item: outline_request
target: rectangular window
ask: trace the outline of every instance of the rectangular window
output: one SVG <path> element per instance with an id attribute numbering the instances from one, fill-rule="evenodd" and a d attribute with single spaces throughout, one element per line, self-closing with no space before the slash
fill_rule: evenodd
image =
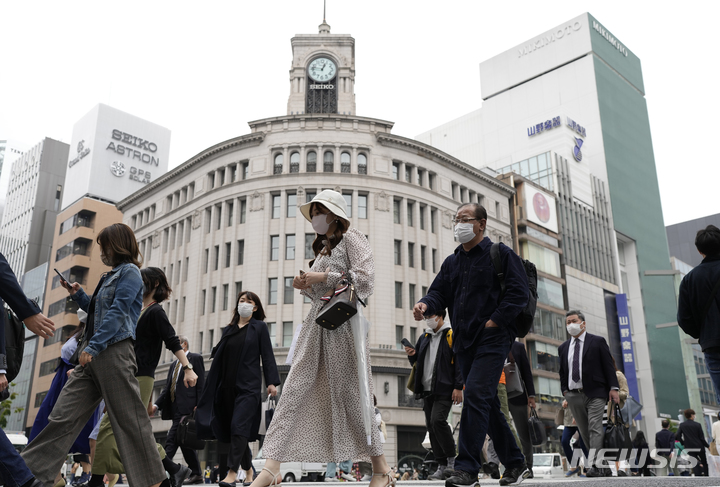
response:
<path id="1" fill-rule="evenodd" d="M 350 219 L 352 216 L 352 192 L 348 192 L 350 193 L 343 193 L 342 195 L 344 198 L 346 202 L 346 209 L 347 215 Z"/>
<path id="2" fill-rule="evenodd" d="M 58 359 L 53 359 L 40 364 L 39 377 L 41 377 L 52 374 L 55 370 L 58 363 Z"/>
<path id="3" fill-rule="evenodd" d="M 406 164 L 405 171 L 405 181 L 409 183 L 413 182 L 411 181 L 412 167 L 407 165 Z"/>
<path id="4" fill-rule="evenodd" d="M 204 333 L 203 332 L 199 332 L 198 339 L 198 346 L 201 354 L 204 351 L 203 344 Z"/>
<path id="5" fill-rule="evenodd" d="M 396 224 L 400 224 L 401 222 L 401 214 L 400 216 L 401 211 L 400 209 L 401 205 L 401 201 L 397 199 L 393 199 L 393 213 L 394 223 Z"/>
<path id="6" fill-rule="evenodd" d="M 544 277 L 538 276 L 538 282 L 537 286 L 538 296 L 538 301 L 553 307 L 561 309 L 564 309 L 564 301 L 562 289 L 562 285 L 561 284 Z"/>
<path id="7" fill-rule="evenodd" d="M 393 162 L 392 173 L 392 175 L 393 179 L 398 180 L 399 180 L 399 172 L 400 164 L 396 162 Z"/>
<path id="8" fill-rule="evenodd" d="M 285 260 L 295 260 L 295 234 L 286 235 L 286 253 Z"/>
<path id="9" fill-rule="evenodd" d="M 249 173 L 249 162 L 243 162 L 242 164 L 241 162 L 241 167 L 242 179 L 244 180 L 248 179 Z"/>
<path id="10" fill-rule="evenodd" d="M 398 350 L 402 350 L 405 348 L 402 344 L 402 340 L 404 337 L 404 327 L 399 325 L 396 325 L 396 347 Z"/>
<path id="11" fill-rule="evenodd" d="M 436 260 L 436 256 L 437 252 L 436 249 L 432 249 L 432 272 L 435 273 L 437 272 Z"/>
<path id="12" fill-rule="evenodd" d="M 413 214 L 414 202 L 407 201 L 407 224 L 410 228 L 411 227 L 413 226 L 414 216 Z"/>
<path id="13" fill-rule="evenodd" d="M 234 299 L 237 300 L 237 299 L 239 295 L 242 291 L 242 281 L 236 281 L 234 285 L 235 287 Z"/>
<path id="14" fill-rule="evenodd" d="M 296 216 L 297 206 L 297 195 L 294 193 L 287 193 L 287 217 L 292 218 Z"/>
<path id="15" fill-rule="evenodd" d="M 222 223 L 222 205 L 216 205 L 216 228 L 217 230 L 221 229 Z"/>
<path id="16" fill-rule="evenodd" d="M 184 295 L 182 298 L 182 303 L 180 313 L 180 321 L 184 323 L 185 315 L 186 298 Z"/>
<path id="17" fill-rule="evenodd" d="M 277 294 L 278 278 L 269 278 L 268 304 L 277 304 Z"/>
<path id="18" fill-rule="evenodd" d="M 191 239 L 192 225 L 192 218 L 188 218 L 186 219 L 185 228 L 185 243 L 189 243 Z"/>
<path id="19" fill-rule="evenodd" d="M 230 202 L 227 202 L 227 221 L 227 225 L 228 227 L 233 225 L 234 213 L 234 204 L 232 201 L 228 201 Z"/>
<path id="20" fill-rule="evenodd" d="M 238 240 L 237 243 L 237 265 L 243 265 L 244 261 L 244 239 L 242 240 Z"/>
<path id="21" fill-rule="evenodd" d="M 226 268 L 230 267 L 231 263 L 231 243 L 229 242 L 225 244 L 225 266 Z"/>
<path id="22" fill-rule="evenodd" d="M 273 195 L 271 196 L 272 200 L 272 218 L 275 219 L 280 218 L 281 212 L 281 197 L 278 193 L 278 195 Z"/>
<path id="23" fill-rule="evenodd" d="M 185 260 L 185 264 L 183 270 L 183 282 L 187 282 L 188 275 L 189 261 L 189 257 L 186 257 Z"/>
<path id="24" fill-rule="evenodd" d="M 182 246 L 184 241 L 184 233 L 185 235 L 184 228 L 184 222 L 180 222 L 178 225 L 177 239 L 178 241 L 178 247 Z"/>
<path id="25" fill-rule="evenodd" d="M 415 267 L 414 264 L 414 243 L 409 242 L 408 245 L 408 264 L 410 268 Z"/>
<path id="26" fill-rule="evenodd" d="M 228 309 L 229 295 L 229 284 L 224 284 L 223 287 L 223 299 L 222 310 L 225 311 Z"/>
<path id="27" fill-rule="evenodd" d="M 270 337 L 271 343 L 273 347 L 274 348 L 278 346 L 278 344 L 276 341 L 276 328 L 275 323 L 271 322 L 267 323 L 268 330 Z"/>
<path id="28" fill-rule="evenodd" d="M 425 218 L 426 208 L 424 205 L 420 205 L 422 206 L 419 206 L 419 222 L 420 228 L 421 230 L 425 230 Z"/>
<path id="29" fill-rule="evenodd" d="M 215 245 L 217 246 L 214 246 L 213 270 L 218 270 L 219 266 L 220 249 L 220 245 Z"/>
<path id="30" fill-rule="evenodd" d="M 430 213 L 431 223 L 431 231 L 432 233 L 436 233 L 436 225 L 437 211 L 436 209 L 432 209 Z"/>
<path id="31" fill-rule="evenodd" d="M 205 211 L 205 222 L 204 220 L 205 232 L 206 234 L 210 233 L 212 225 L 211 226 L 212 220 L 211 222 L 212 216 L 212 208 L 207 208 Z"/>
<path id="32" fill-rule="evenodd" d="M 230 171 L 229 182 L 235 182 L 237 179 L 237 165 L 231 165 L 233 166 L 229 166 Z"/>
<path id="33" fill-rule="evenodd" d="M 401 251 L 402 241 L 400 240 L 395 240 L 394 243 L 394 264 L 397 265 L 402 265 Z"/>
<path id="34" fill-rule="evenodd" d="M 208 347 L 209 350 L 213 350 L 212 349 L 214 345 L 214 330 L 209 330 L 209 334 Z"/>
<path id="35" fill-rule="evenodd" d="M 428 289 L 428 287 L 426 286 L 422 286 L 421 291 L 421 298 L 427 295 Z"/>
<path id="36" fill-rule="evenodd" d="M 282 347 L 290 347 L 292 343 L 293 335 L 293 322 L 283 322 L 283 336 Z"/>
<path id="37" fill-rule="evenodd" d="M 203 265 L 204 273 L 207 273 L 209 269 L 209 249 L 205 249 L 204 254 Z"/>
<path id="38" fill-rule="evenodd" d="M 395 308 L 402 308 L 402 282 L 395 282 Z"/>
<path id="39" fill-rule="evenodd" d="M 358 218 L 363 219 L 367 219 L 367 202 L 368 196 L 366 195 L 362 194 L 358 195 Z"/>
<path id="40" fill-rule="evenodd" d="M 294 298 L 293 277 L 284 277 L 284 304 L 294 304 Z"/>
<path id="41" fill-rule="evenodd" d="M 201 315 L 205 315 L 206 307 L 206 290 L 202 290 L 202 294 L 201 295 L 202 299 L 201 306 Z"/>
<path id="42" fill-rule="evenodd" d="M 270 237 L 271 248 L 270 251 L 270 260 L 273 261 L 277 261 L 279 258 L 279 236 L 275 235 Z"/>
<path id="43" fill-rule="evenodd" d="M 45 391 L 36 394 L 34 408 L 39 408 L 42 404 L 45 398 L 49 391 Z"/>
<path id="44" fill-rule="evenodd" d="M 304 258 L 307 259 L 312 259 L 316 256 L 314 256 L 314 252 L 312 248 L 312 245 L 316 237 L 316 234 L 305 234 L 305 251 Z"/>
<path id="45" fill-rule="evenodd" d="M 426 270 L 426 246 L 422 245 L 424 246 L 421 246 L 420 254 L 421 266 L 421 270 Z"/>
<path id="46" fill-rule="evenodd" d="M 308 203 L 312 201 L 317 194 L 316 190 L 306 190 L 306 203 Z"/>
<path id="47" fill-rule="evenodd" d="M 416 295 L 415 297 L 416 285 L 414 284 L 409 284 L 409 305 L 411 310 L 414 306 L 416 302 Z"/>
<path id="48" fill-rule="evenodd" d="M 163 233 L 163 253 L 166 253 L 168 249 L 169 237 L 169 229 L 165 229 Z"/>
<path id="49" fill-rule="evenodd" d="M 214 313 L 216 310 L 217 292 L 217 288 L 218 287 L 214 286 L 211 289 L 211 313 Z"/>
<path id="50" fill-rule="evenodd" d="M 244 224 L 246 221 L 247 200 L 246 198 L 245 198 L 241 198 L 240 201 L 240 224 Z"/>
<path id="51" fill-rule="evenodd" d="M 538 270 L 557 277 L 561 277 L 560 261 L 558 253 L 550 249 L 536 244 L 532 242 L 521 242 L 521 247 L 522 257 L 532 262 L 536 265 Z"/>
<path id="52" fill-rule="evenodd" d="M 418 343 L 417 342 L 417 327 L 410 327 L 410 342 L 414 344 Z"/>

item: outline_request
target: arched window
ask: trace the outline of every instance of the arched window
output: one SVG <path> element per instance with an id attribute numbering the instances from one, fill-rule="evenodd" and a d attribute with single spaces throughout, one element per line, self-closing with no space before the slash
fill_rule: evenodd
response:
<path id="1" fill-rule="evenodd" d="M 299 172 L 300 160 L 300 156 L 299 152 L 293 152 L 290 156 L 290 173 L 297 173 Z"/>
<path id="2" fill-rule="evenodd" d="M 317 153 L 315 151 L 311 151 L 307 153 L 306 170 L 308 172 L 316 172 L 317 157 Z"/>
<path id="3" fill-rule="evenodd" d="M 350 154 L 347 152 L 342 152 L 341 155 L 341 172 L 344 173 L 350 173 L 351 171 L 351 166 L 350 162 L 351 158 Z"/>
<path id="4" fill-rule="evenodd" d="M 334 170 L 334 153 L 331 151 L 326 151 L 324 154 L 323 163 L 324 161 L 324 172 L 333 172 Z"/>
<path id="5" fill-rule="evenodd" d="M 359 154 L 358 155 L 358 173 L 361 174 L 367 174 L 367 157 L 365 154 L 361 153 Z"/>
<path id="6" fill-rule="evenodd" d="M 274 163 L 273 174 L 282 174 L 283 171 L 284 157 L 282 153 L 279 153 L 275 155 L 274 159 Z"/>

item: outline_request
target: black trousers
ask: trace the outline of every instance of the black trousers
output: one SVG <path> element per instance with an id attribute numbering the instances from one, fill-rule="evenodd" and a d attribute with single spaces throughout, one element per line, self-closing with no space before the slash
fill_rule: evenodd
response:
<path id="1" fill-rule="evenodd" d="M 528 404 L 516 405 L 509 402 L 509 407 L 515 427 L 516 431 L 521 442 L 520 446 L 524 454 L 527 467 L 532 469 L 533 465 L 533 453 L 528 424 L 529 415 L 528 414 Z"/>
<path id="2" fill-rule="evenodd" d="M 252 454 L 248 444 L 248 439 L 244 437 L 233 435 L 231 437 L 231 441 L 228 456 L 227 465 L 229 469 L 238 472 L 240 467 L 244 470 L 248 470 L 252 468 Z"/>
<path id="3" fill-rule="evenodd" d="M 439 465 L 447 465 L 447 459 L 456 456 L 455 444 L 451 428 L 447 421 L 447 418 L 452 405 L 452 398 L 440 398 L 434 395 L 423 397 L 424 402 L 423 409 L 425 414 L 426 426 L 428 430 L 433 453 Z"/>
<path id="4" fill-rule="evenodd" d="M 178 448 L 180 448 L 184 459 L 191 471 L 193 475 L 200 475 L 200 466 L 198 456 L 196 451 L 185 447 L 180 447 L 177 443 L 177 432 L 179 424 L 183 416 L 176 415 L 173 419 L 172 425 L 167 435 L 165 446 L 165 451 L 168 459 L 172 460 L 176 453 Z"/>
<path id="5" fill-rule="evenodd" d="M 698 461 L 698 463 L 693 469 L 695 476 L 708 476 L 708 464 L 706 456 L 705 449 L 701 448 L 700 452 L 688 452 L 688 455 L 695 457 Z"/>

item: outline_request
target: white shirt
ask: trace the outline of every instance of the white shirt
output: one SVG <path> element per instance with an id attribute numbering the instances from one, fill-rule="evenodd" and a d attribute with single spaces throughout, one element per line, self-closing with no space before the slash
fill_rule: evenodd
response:
<path id="1" fill-rule="evenodd" d="M 584 346 L 584 341 L 586 336 L 586 332 L 583 332 L 578 338 L 572 337 L 569 344 L 568 363 L 568 389 L 583 389 L 582 376 L 583 364 L 582 357 Z M 573 381 L 573 363 L 575 348 L 575 341 L 578 340 L 580 344 L 579 349 L 579 354 L 580 356 L 579 365 L 580 378 L 578 382 Z"/>
<path id="2" fill-rule="evenodd" d="M 179 361 L 177 358 L 173 363 L 172 366 L 174 372 L 174 369 L 176 365 Z M 180 379 L 180 375 L 179 373 L 176 382 L 177 383 L 179 383 Z M 184 351 L 186 358 L 189 351 Z M 182 368 L 182 365 L 179 366 Z"/>

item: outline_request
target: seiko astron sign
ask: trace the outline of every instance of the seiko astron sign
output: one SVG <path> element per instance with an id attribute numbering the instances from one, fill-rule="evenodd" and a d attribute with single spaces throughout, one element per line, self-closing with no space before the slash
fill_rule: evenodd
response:
<path id="1" fill-rule="evenodd" d="M 170 140 L 170 130 L 103 104 L 99 104 L 74 125 L 72 147 L 69 158 L 67 174 L 62 206 L 64 208 L 86 195 L 96 197 L 111 202 L 117 202 L 140 189 L 167 171 Z"/>

